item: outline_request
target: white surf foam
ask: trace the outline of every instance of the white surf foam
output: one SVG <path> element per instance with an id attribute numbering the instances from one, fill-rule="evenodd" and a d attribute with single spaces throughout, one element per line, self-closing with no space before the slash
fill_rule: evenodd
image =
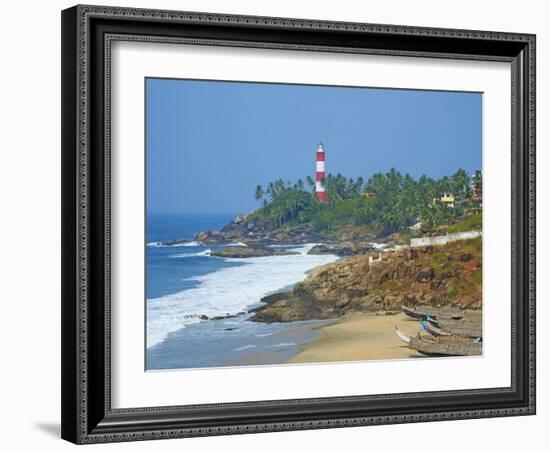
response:
<path id="1" fill-rule="evenodd" d="M 280 343 L 268 346 L 265 348 L 278 348 L 285 347 L 294 346 L 297 344 L 293 342 L 282 342 L 284 343 Z"/>
<path id="2" fill-rule="evenodd" d="M 192 241 L 184 243 L 183 243 L 180 245 L 179 243 L 178 246 L 185 247 L 193 247 L 202 245 L 202 243 L 197 241 Z"/>
<path id="3" fill-rule="evenodd" d="M 240 242 L 237 242 L 235 243 L 224 244 L 220 246 L 224 247 L 248 247 L 247 244 Z"/>
<path id="4" fill-rule="evenodd" d="M 233 351 L 240 351 L 253 348 L 256 348 L 257 346 L 253 344 L 248 344 L 234 349 Z"/>
<path id="5" fill-rule="evenodd" d="M 190 247 L 205 246 L 205 244 L 199 241 L 193 241 L 185 242 L 174 244 L 166 244 L 162 242 L 154 241 L 156 242 L 148 242 L 146 245 L 150 247 Z M 236 242 L 234 243 L 224 244 L 218 245 L 221 247 L 247 247 L 247 244 L 240 242 Z"/>
<path id="6" fill-rule="evenodd" d="M 282 255 L 257 258 L 244 258 L 239 260 L 244 265 L 229 267 L 204 275 L 190 278 L 200 283 L 197 287 L 161 297 L 147 300 L 147 348 L 163 341 L 168 333 L 178 330 L 188 324 L 198 322 L 199 318 L 185 318 L 190 315 L 199 316 L 203 314 L 212 317 L 235 314 L 248 310 L 253 305 L 257 304 L 261 298 L 284 287 L 291 285 L 303 280 L 309 271 L 318 266 L 337 260 L 335 255 L 306 255 L 315 244 L 309 244 L 296 248 L 298 255 Z"/>
<path id="7" fill-rule="evenodd" d="M 305 245 L 303 244 L 286 244 L 288 245 L 280 244 L 270 244 L 272 245 L 268 245 L 268 247 L 275 248 L 286 248 L 301 247 Z M 314 245 L 316 245 L 315 243 Z"/>
<path id="8" fill-rule="evenodd" d="M 190 242 L 185 242 L 174 244 L 167 245 L 162 242 L 150 242 L 146 244 L 147 246 L 154 247 L 194 247 L 202 245 L 202 243 L 197 241 L 188 241 Z"/>
<path id="9" fill-rule="evenodd" d="M 205 256 L 209 256 L 211 255 L 211 251 L 212 250 L 208 249 L 200 252 L 178 254 L 170 255 L 169 258 L 184 258 L 188 257 Z"/>
<path id="10" fill-rule="evenodd" d="M 266 333 L 258 334 L 253 335 L 256 337 L 264 337 L 269 336 L 275 333 L 275 331 Z"/>

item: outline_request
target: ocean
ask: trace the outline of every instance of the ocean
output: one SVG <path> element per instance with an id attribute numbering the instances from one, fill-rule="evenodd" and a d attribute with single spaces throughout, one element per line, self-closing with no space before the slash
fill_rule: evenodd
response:
<path id="1" fill-rule="evenodd" d="M 146 370 L 199 368 L 281 363 L 300 350 L 300 346 L 319 335 L 314 321 L 279 324 L 267 324 L 248 321 L 250 309 L 261 305 L 260 299 L 266 295 L 290 288 L 296 283 L 304 279 L 312 268 L 337 260 L 334 255 L 307 255 L 308 250 L 316 243 L 287 247 L 300 254 L 238 259 L 230 259 L 211 256 L 211 251 L 222 247 L 209 246 L 193 241 L 177 246 L 161 246 L 163 241 L 178 239 L 191 239 L 199 231 L 220 229 L 235 217 L 234 215 L 151 215 L 147 216 L 146 278 Z M 232 316 L 221 320 L 200 320 L 201 314 L 209 317 Z M 240 242 L 228 245 L 245 245 Z"/>

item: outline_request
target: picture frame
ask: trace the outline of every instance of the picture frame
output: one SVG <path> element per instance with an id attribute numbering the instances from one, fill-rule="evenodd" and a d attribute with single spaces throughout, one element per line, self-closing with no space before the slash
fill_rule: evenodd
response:
<path id="1" fill-rule="evenodd" d="M 535 414 L 535 36 L 530 34 L 462 30 L 280 18 L 77 5 L 62 12 L 62 422 L 62 438 L 78 444 L 203 436 L 479 418 Z M 511 386 L 486 388 L 358 395 L 282 399 L 124 408 L 112 408 L 112 379 L 114 363 L 111 352 L 112 323 L 111 272 L 111 207 L 110 187 L 115 174 L 111 172 L 111 45 L 117 41 L 133 41 L 176 45 L 184 41 L 198 46 L 253 47 L 268 52 L 272 49 L 410 57 L 415 59 L 430 58 L 458 61 L 499 61 L 511 65 L 511 222 L 511 284 Z"/>

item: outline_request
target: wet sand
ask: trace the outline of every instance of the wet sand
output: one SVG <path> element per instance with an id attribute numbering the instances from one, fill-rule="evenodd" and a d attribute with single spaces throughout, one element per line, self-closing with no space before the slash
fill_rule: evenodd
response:
<path id="1" fill-rule="evenodd" d="M 236 358 L 226 362 L 223 366 L 245 366 L 268 365 L 276 365 L 285 363 L 287 360 L 301 351 L 301 347 L 300 342 L 305 343 L 309 343 L 322 336 L 321 327 L 334 322 L 335 321 L 324 321 L 324 323 L 317 322 L 302 322 L 299 326 L 273 333 L 264 344 L 262 350 L 253 352 Z M 285 345 L 288 343 L 299 343 L 296 345 Z"/>
<path id="2" fill-rule="evenodd" d="M 322 323 L 305 322 L 295 328 L 277 332 L 272 335 L 273 342 L 299 341 L 306 342 L 298 347 L 284 347 L 275 346 L 241 356 L 224 363 L 224 366 L 247 366 L 314 363 L 419 358 L 424 357 L 417 352 L 408 348 L 407 344 L 398 338 L 394 330 L 396 324 L 405 335 L 414 336 L 421 330 L 419 322 L 401 313 L 393 315 L 388 315 L 372 313 L 356 313 L 340 319 L 329 320 Z"/>
<path id="3" fill-rule="evenodd" d="M 302 346 L 302 350 L 284 362 L 289 363 L 309 363 L 347 361 L 376 360 L 410 358 L 421 357 L 416 351 L 409 349 L 407 345 L 396 336 L 394 329 L 396 324 L 405 335 L 414 336 L 421 329 L 418 321 L 407 317 L 403 312 L 396 315 L 378 315 L 370 313 L 363 313 L 346 317 L 332 323 L 321 325 L 318 329 L 323 333 L 320 337 Z"/>

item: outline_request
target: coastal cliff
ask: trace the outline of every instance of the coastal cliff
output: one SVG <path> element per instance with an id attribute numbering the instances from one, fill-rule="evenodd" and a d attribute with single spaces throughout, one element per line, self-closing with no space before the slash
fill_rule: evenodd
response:
<path id="1" fill-rule="evenodd" d="M 303 282 L 297 284 L 291 292 L 273 294 L 262 299 L 263 305 L 252 310 L 253 315 L 249 320 L 261 322 L 288 322 L 305 320 L 337 318 L 352 312 L 400 311 L 402 304 L 429 304 L 435 306 L 459 306 L 466 309 L 480 309 L 482 304 L 482 252 L 481 237 L 473 240 L 454 242 L 443 246 L 411 248 L 396 252 L 381 253 L 379 259 L 373 259 L 372 255 L 355 256 L 314 269 Z"/>

